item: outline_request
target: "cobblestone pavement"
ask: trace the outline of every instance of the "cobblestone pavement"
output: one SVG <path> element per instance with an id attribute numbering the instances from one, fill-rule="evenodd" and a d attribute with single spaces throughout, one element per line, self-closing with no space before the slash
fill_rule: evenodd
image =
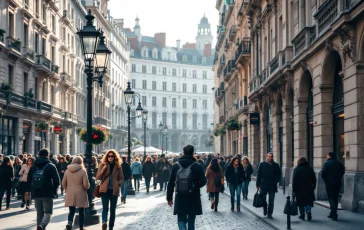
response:
<path id="1" fill-rule="evenodd" d="M 125 205 L 120 205 L 120 199 L 119 198 L 116 214 L 116 220 L 114 229 L 133 229 L 142 230 L 146 229 L 155 230 L 167 230 L 177 229 L 177 217 L 173 215 L 173 209 L 167 205 L 165 197 L 166 192 L 152 189 L 150 193 L 146 194 L 145 189 L 143 184 L 139 193 L 134 196 L 129 196 Z M 203 215 L 196 217 L 196 230 L 217 230 L 224 229 L 235 230 L 240 229 L 248 230 L 252 229 L 257 230 L 269 230 L 274 229 L 250 212 L 244 209 L 239 213 L 230 211 L 230 198 L 224 194 L 220 194 L 219 212 L 215 213 L 210 208 L 210 204 L 205 188 L 201 189 L 203 209 Z M 31 230 L 35 230 L 35 220 L 36 214 L 34 208 L 27 212 L 20 209 L 20 202 L 12 200 L 11 211 L 1 211 L 0 216 L 1 222 L 0 229 L 13 230 L 18 229 Z M 67 222 L 68 209 L 63 207 L 63 197 L 54 201 L 54 212 L 50 223 L 46 230 L 64 230 Z M 99 225 L 85 227 L 88 230 L 97 230 L 101 229 L 101 224 Z M 97 200 L 96 205 L 100 216 L 102 209 L 100 200 Z"/>

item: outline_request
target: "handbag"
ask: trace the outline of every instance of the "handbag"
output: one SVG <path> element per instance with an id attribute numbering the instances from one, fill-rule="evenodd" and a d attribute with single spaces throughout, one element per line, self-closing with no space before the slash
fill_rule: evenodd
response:
<path id="1" fill-rule="evenodd" d="M 214 183 L 216 187 L 220 187 L 222 185 L 220 176 L 218 175 L 214 177 Z"/>
<path id="2" fill-rule="evenodd" d="M 294 196 L 293 196 L 291 201 L 289 202 L 291 203 L 286 203 L 284 209 L 284 214 L 288 215 L 288 208 L 290 209 L 289 212 L 290 210 L 290 215 L 293 216 L 299 215 L 298 214 L 298 207 Z"/>
<path id="3" fill-rule="evenodd" d="M 99 185 L 96 185 L 93 195 L 94 197 L 99 198 L 101 197 L 100 188 L 100 186 L 105 179 L 103 180 L 102 180 L 97 184 Z M 104 178 L 107 178 L 110 174 L 106 177 Z"/>
<path id="4" fill-rule="evenodd" d="M 259 192 L 259 191 L 258 189 L 254 196 L 253 202 L 253 206 L 257 208 L 259 208 L 263 207 L 263 201 Z"/>
<path id="5" fill-rule="evenodd" d="M 261 195 L 260 197 L 260 193 L 258 189 L 254 196 L 253 205 L 254 207 L 259 208 L 263 207 L 263 201 Z"/>

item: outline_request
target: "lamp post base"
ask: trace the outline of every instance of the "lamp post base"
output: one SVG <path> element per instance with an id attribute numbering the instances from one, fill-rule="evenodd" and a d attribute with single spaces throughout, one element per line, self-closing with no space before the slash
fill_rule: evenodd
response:
<path id="1" fill-rule="evenodd" d="M 87 226 L 100 224 L 101 222 L 101 218 L 99 214 L 94 214 L 96 215 L 85 215 L 84 225 Z M 75 225 L 79 225 L 79 215 L 78 213 L 75 217 L 74 224 Z"/>
<path id="2" fill-rule="evenodd" d="M 128 186 L 127 196 L 128 195 L 135 195 L 135 191 L 132 185 L 132 181 L 129 181 Z"/>

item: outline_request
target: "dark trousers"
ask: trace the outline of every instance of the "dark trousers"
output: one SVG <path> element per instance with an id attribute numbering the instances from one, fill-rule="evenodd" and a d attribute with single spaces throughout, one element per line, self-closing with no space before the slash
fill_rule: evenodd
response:
<path id="1" fill-rule="evenodd" d="M 179 230 L 195 230 L 195 223 L 196 215 L 188 214 L 190 215 L 184 214 L 178 214 L 177 218 L 178 220 L 178 224 Z"/>
<path id="2" fill-rule="evenodd" d="M 113 190 L 108 189 L 106 193 L 102 193 L 101 196 L 103 210 L 102 208 L 102 223 L 106 223 L 108 219 L 109 203 L 110 205 L 110 213 L 109 228 L 113 228 L 114 227 L 115 217 L 115 213 L 118 196 L 114 196 L 113 194 Z"/>
<path id="3" fill-rule="evenodd" d="M 149 190 L 150 186 L 151 178 L 149 177 L 145 177 L 145 179 L 146 189 Z"/>
<path id="4" fill-rule="evenodd" d="M 0 189 L 0 206 L 1 208 L 2 201 L 5 194 L 6 192 L 6 207 L 9 207 L 10 203 L 11 193 L 11 186 L 10 188 L 2 189 Z"/>
<path id="5" fill-rule="evenodd" d="M 141 175 L 137 174 L 133 175 L 134 184 L 134 188 L 135 190 L 139 190 L 140 186 L 140 179 Z"/>
<path id="6" fill-rule="evenodd" d="M 335 186 L 326 186 L 327 196 L 328 194 L 328 199 L 331 211 L 330 214 L 330 216 L 335 217 L 337 217 L 338 203 L 338 199 L 340 188 L 341 187 Z"/>
<path id="7" fill-rule="evenodd" d="M 270 215 L 273 213 L 274 205 L 275 196 L 275 192 L 270 191 L 272 190 L 266 189 L 261 189 L 260 194 L 263 201 L 263 206 L 264 210 L 267 210 Z M 269 196 L 268 203 L 268 205 L 266 199 L 267 195 Z M 267 209 L 268 206 L 268 211 Z"/>
<path id="8" fill-rule="evenodd" d="M 154 174 L 153 179 L 153 186 L 156 187 L 157 185 L 157 179 Z"/>
<path id="9" fill-rule="evenodd" d="M 79 210 L 79 227 L 82 228 L 83 228 L 84 224 L 85 213 L 85 209 L 83 208 L 78 208 Z M 69 223 L 73 224 L 74 214 L 75 216 L 76 207 L 72 206 L 70 207 L 69 208 L 68 223 Z"/>
<path id="10" fill-rule="evenodd" d="M 17 187 L 19 180 L 19 178 L 14 178 L 13 182 L 12 183 L 11 195 L 14 196 L 15 196 L 16 187 Z"/>
<path id="11" fill-rule="evenodd" d="M 163 188 L 167 188 L 167 183 L 169 182 L 160 182 L 160 190 L 163 190 Z"/>
<path id="12" fill-rule="evenodd" d="M 209 195 L 211 198 L 214 198 L 215 207 L 217 207 L 219 202 L 219 192 L 210 192 Z"/>

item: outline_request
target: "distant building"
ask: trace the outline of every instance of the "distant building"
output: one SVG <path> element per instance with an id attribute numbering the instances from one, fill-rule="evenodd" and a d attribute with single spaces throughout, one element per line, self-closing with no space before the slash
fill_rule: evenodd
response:
<path id="1" fill-rule="evenodd" d="M 200 22 L 196 39 L 196 43 L 187 43 L 181 47 L 181 40 L 176 40 L 176 47 L 166 47 L 166 33 L 157 33 L 152 37 L 142 35 L 139 17 L 135 19 L 135 25 L 133 30 L 129 29 L 124 30 L 127 36 L 130 47 L 130 56 L 131 69 L 130 78 L 135 92 L 140 93 L 143 108 L 149 111 L 147 125 L 148 129 L 146 139 L 148 146 L 161 147 L 162 145 L 170 151 L 180 152 L 183 146 L 189 143 L 194 144 L 198 150 L 210 150 L 206 143 L 209 139 L 209 128 L 212 129 L 214 109 L 214 99 L 212 89 L 214 85 L 212 68 L 213 60 L 211 44 L 213 39 L 208 20 L 204 15 Z M 142 118 L 135 118 L 132 124 L 132 136 L 144 141 L 144 132 Z M 161 123 L 168 126 L 168 137 L 164 136 L 163 141 L 159 125 Z M 138 101 L 134 100 L 132 110 L 136 108 Z M 131 116 L 136 116 L 133 110 Z"/>

